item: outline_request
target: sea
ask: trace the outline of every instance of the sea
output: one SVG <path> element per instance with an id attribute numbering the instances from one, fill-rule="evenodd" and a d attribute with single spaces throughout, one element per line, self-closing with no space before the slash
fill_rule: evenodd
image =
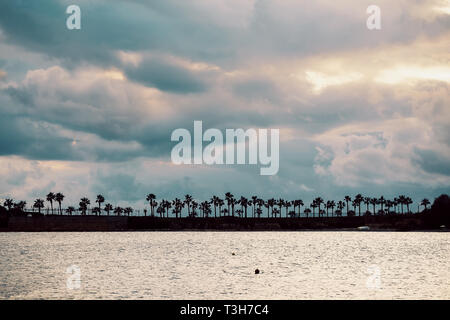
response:
<path id="1" fill-rule="evenodd" d="M 0 299 L 225 299 L 245 299 L 249 300 L 272 299 L 450 299 L 450 232 L 441 232 L 299 231 L 295 232 L 38 232 L 10 232 L 0 233 Z"/>

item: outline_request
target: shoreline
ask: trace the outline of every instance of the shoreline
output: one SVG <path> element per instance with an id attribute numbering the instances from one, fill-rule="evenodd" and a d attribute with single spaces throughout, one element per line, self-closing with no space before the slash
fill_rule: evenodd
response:
<path id="1" fill-rule="evenodd" d="M 445 232 L 450 231 L 448 228 L 443 229 L 438 226 L 427 223 L 427 217 L 420 214 L 413 214 L 400 216 L 372 216 L 293 218 L 241 218 L 228 216 L 215 218 L 169 218 L 134 216 L 67 216 L 63 215 L 39 216 L 3 216 L 0 220 L 0 232 L 252 232 L 284 232 L 295 232 L 299 231 L 316 232 L 406 232 L 410 231 L 421 232 Z M 357 230 L 362 226 L 368 226 L 370 230 Z"/>

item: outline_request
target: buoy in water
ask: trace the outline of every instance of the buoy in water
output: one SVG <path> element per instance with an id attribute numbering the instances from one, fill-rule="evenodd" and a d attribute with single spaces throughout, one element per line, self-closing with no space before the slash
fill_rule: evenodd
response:
<path id="1" fill-rule="evenodd" d="M 260 272 L 260 270 L 259 269 L 255 269 L 255 274 L 259 274 Z"/>

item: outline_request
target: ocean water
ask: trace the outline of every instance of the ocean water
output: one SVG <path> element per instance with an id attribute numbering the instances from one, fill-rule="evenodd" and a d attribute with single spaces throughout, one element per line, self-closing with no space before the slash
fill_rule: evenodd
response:
<path id="1" fill-rule="evenodd" d="M 134 232 L 0 233 L 0 299 L 433 299 L 450 299 L 450 232 L 322 232 Z M 261 274 L 255 274 L 256 267 L 260 270 Z"/>

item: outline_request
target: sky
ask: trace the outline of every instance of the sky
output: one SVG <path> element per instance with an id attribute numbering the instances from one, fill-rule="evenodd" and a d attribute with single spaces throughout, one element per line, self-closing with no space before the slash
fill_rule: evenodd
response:
<path id="1" fill-rule="evenodd" d="M 366 196 L 392 198 L 402 193 L 418 201 L 425 197 L 431 199 L 450 191 L 450 0 L 296 1 L 292 0 L 126 1 L 53 0 L 27 1 L 0 1 L 0 200 L 10 197 L 30 203 L 52 191 L 66 194 L 64 205 L 77 205 L 80 198 L 86 196 L 93 202 L 97 194 L 103 194 L 109 203 L 143 208 L 147 193 L 155 193 L 158 199 L 180 197 L 189 194 L 200 201 L 230 191 L 235 195 L 311 200 L 316 197 L 337 200 L 360 193 Z M 204 128 L 263 128 L 280 130 L 279 172 L 272 176 L 260 176 L 258 165 L 174 165 L 169 154 L 176 143 L 171 141 L 171 133 L 179 127 L 192 131 L 194 120 L 202 120 Z M 68 30 L 66 8 L 73 3 L 81 8 L 81 30 Z M 366 25 L 368 5 L 380 6 L 381 30 L 369 30 Z"/>

